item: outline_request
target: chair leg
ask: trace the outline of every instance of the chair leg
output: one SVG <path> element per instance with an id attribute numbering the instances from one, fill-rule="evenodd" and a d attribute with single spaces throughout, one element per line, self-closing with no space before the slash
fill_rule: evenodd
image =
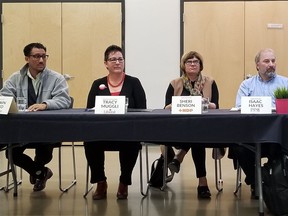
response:
<path id="1" fill-rule="evenodd" d="M 223 190 L 223 186 L 222 171 L 221 160 L 225 154 L 225 149 L 223 148 L 213 148 L 212 153 L 212 158 L 214 159 L 215 165 L 215 182 L 216 188 L 218 192 L 222 192 Z"/>
<path id="2" fill-rule="evenodd" d="M 16 168 L 13 162 L 12 153 L 12 148 L 9 143 L 8 148 L 8 167 L 7 172 L 8 170 L 7 184 L 5 189 L 3 190 L 8 191 L 9 191 L 9 187 L 7 186 L 9 181 L 9 172 L 13 173 L 12 174 L 13 182 L 13 186 L 12 188 L 14 189 L 13 196 L 16 197 L 17 197 L 18 193 L 18 188 L 17 175 Z M 21 180 L 22 178 L 22 173 L 21 175 Z"/>
<path id="3" fill-rule="evenodd" d="M 59 147 L 59 187 L 60 191 L 65 192 L 67 192 L 71 187 L 75 185 L 77 181 L 76 178 L 76 170 L 75 153 L 75 145 L 73 141 L 71 146 L 72 148 L 72 155 L 73 175 L 73 179 L 71 183 L 66 187 L 64 188 L 62 188 L 62 165 L 61 150 L 62 146 Z"/>
<path id="4" fill-rule="evenodd" d="M 10 179 L 9 175 L 10 177 L 9 173 L 13 171 L 12 170 L 10 167 L 10 163 L 8 161 L 7 166 L 7 171 L 6 182 L 6 186 L 2 187 L 1 190 L 2 188 L 5 192 L 9 192 L 9 191 L 14 188 L 14 181 L 11 181 L 10 183 Z M 19 170 L 20 174 L 20 179 L 18 180 L 17 181 L 17 186 L 21 184 L 22 184 L 22 173 L 23 173 L 22 169 Z M 16 177 L 17 175 L 17 169 L 14 165 L 14 167 L 16 173 Z M 15 178 L 17 179 L 17 177 Z"/>
<path id="5" fill-rule="evenodd" d="M 216 158 L 214 159 L 215 163 L 215 182 L 216 188 L 218 192 L 222 192 L 223 190 L 223 185 L 222 172 L 221 159 L 216 159 Z"/>
<path id="6" fill-rule="evenodd" d="M 237 194 L 240 189 L 242 184 L 241 179 L 241 175 L 242 171 L 241 166 L 240 167 L 238 160 L 237 162 L 237 168 L 236 181 L 236 185 L 234 193 L 234 195 L 238 195 Z"/>
<path id="7" fill-rule="evenodd" d="M 169 172 L 168 163 L 168 145 L 167 147 L 165 144 L 164 149 L 162 153 L 164 158 L 163 171 L 163 183 L 161 188 L 159 189 L 163 191 L 166 188 L 167 184 L 168 183 L 172 181 L 174 177 L 174 172 Z"/>
<path id="8" fill-rule="evenodd" d="M 6 192 L 8 192 L 12 189 L 14 188 L 14 183 L 13 179 L 10 183 L 10 173 L 12 173 L 12 169 L 10 168 L 10 164 L 8 160 L 7 162 L 7 169 L 4 171 L 0 173 L 0 177 L 6 175 L 6 184 L 4 186 L 0 187 L 0 190 L 2 190 Z M 21 179 L 17 180 L 17 186 L 21 184 L 22 184 L 22 169 L 20 169 L 20 178 Z M 16 166 L 15 168 L 15 172 L 17 172 Z"/>
<path id="9" fill-rule="evenodd" d="M 146 156 L 145 154 L 146 162 L 146 172 L 147 180 L 146 178 L 147 186 L 146 190 L 144 193 L 143 172 L 143 164 L 142 149 L 139 150 L 139 154 L 140 174 L 140 192 L 145 198 L 148 194 L 149 188 L 148 180 L 149 182 L 149 165 L 148 150 L 148 146 L 145 142 L 144 144 L 145 146 L 145 150 Z M 93 188 L 93 183 L 89 188 L 89 166 L 87 163 L 86 174 L 86 178 L 85 191 L 83 196 L 85 199 L 88 194 Z"/>
<path id="10" fill-rule="evenodd" d="M 90 187 L 88 186 L 89 184 L 89 166 L 87 163 L 86 174 L 86 181 L 85 188 L 85 192 L 83 196 L 85 199 L 88 194 L 93 188 L 93 184 L 92 183 Z"/>

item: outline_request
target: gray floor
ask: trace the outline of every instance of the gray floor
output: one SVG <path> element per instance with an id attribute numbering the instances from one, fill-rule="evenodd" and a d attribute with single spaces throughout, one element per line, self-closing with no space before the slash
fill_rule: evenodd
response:
<path id="1" fill-rule="evenodd" d="M 55 150 L 54 158 L 48 166 L 53 170 L 54 174 L 52 178 L 47 182 L 47 186 L 45 190 L 41 192 L 33 192 L 27 174 L 23 172 L 23 181 L 19 188 L 18 197 L 13 197 L 13 191 L 6 193 L 0 190 L 0 215 L 106 215 L 121 216 L 140 215 L 147 216 L 161 215 L 165 216 L 174 215 L 180 215 L 223 216 L 240 215 L 251 216 L 258 215 L 258 201 L 250 200 L 250 194 L 249 187 L 245 185 L 242 186 L 240 194 L 236 197 L 233 193 L 235 186 L 236 171 L 233 169 L 231 161 L 225 156 L 222 160 L 222 174 L 224 191 L 218 193 L 215 186 L 215 169 L 211 154 L 211 149 L 207 149 L 207 166 L 209 186 L 212 193 L 212 200 L 198 200 L 196 192 L 197 184 L 197 179 L 195 178 L 194 165 L 191 158 L 191 154 L 188 153 L 181 167 L 180 173 L 175 175 L 173 181 L 168 186 L 164 192 L 156 189 L 150 189 L 147 197 L 145 199 L 140 193 L 140 184 L 139 165 L 137 162 L 133 175 L 133 185 L 129 187 L 129 195 L 128 200 L 117 201 L 116 197 L 116 193 L 118 185 L 119 167 L 118 156 L 117 152 L 108 152 L 106 159 L 106 172 L 108 180 L 108 191 L 107 200 L 95 201 L 92 200 L 92 193 L 89 193 L 85 200 L 83 197 L 85 186 L 86 164 L 83 147 L 76 147 L 77 175 L 77 184 L 66 193 L 61 193 L 58 188 L 58 150 Z M 64 153 L 63 157 L 64 163 L 63 175 L 64 183 L 70 183 L 71 165 L 71 155 L 69 146 L 63 148 Z M 159 156 L 159 147 L 152 145 L 149 149 L 149 161 L 150 163 Z M 2 171 L 6 165 L 6 159 L 1 151 L 0 160 L 0 167 Z M 0 177 L 1 187 L 5 182 L 5 177 Z M 266 208 L 265 206 L 265 215 L 269 215 Z"/>

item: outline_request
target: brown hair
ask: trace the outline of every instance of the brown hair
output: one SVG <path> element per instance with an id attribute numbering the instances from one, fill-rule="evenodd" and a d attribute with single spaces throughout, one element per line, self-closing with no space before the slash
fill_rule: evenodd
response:
<path id="1" fill-rule="evenodd" d="M 260 60 L 260 56 L 261 58 L 262 53 L 266 52 L 270 52 L 274 53 L 274 50 L 270 48 L 266 48 L 261 50 L 256 54 L 255 59 L 255 61 L 256 65 Z"/>
<path id="2" fill-rule="evenodd" d="M 201 55 L 195 51 L 190 51 L 190 52 L 183 54 L 182 58 L 181 56 L 180 68 L 182 72 L 182 73 L 186 73 L 185 70 L 185 64 L 188 59 L 191 59 L 195 57 L 196 58 L 201 62 L 199 62 L 200 66 L 200 73 L 203 69 L 203 59 Z"/>

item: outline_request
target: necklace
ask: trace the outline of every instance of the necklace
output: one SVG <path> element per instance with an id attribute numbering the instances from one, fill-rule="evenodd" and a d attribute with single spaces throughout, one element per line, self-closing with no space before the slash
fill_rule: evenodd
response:
<path id="1" fill-rule="evenodd" d="M 124 81 L 125 75 L 125 73 L 122 73 L 122 79 L 121 80 L 118 84 L 114 85 L 110 82 L 109 75 L 107 77 L 108 84 L 112 87 L 117 88 L 115 87 L 119 87 Z"/>

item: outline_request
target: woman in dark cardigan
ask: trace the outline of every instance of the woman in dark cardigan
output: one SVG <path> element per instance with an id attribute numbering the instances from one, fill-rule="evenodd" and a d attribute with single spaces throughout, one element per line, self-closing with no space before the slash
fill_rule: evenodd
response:
<path id="1" fill-rule="evenodd" d="M 84 142 L 85 153 L 91 172 L 91 176 L 90 183 L 97 183 L 97 187 L 92 196 L 94 200 L 106 199 L 107 191 L 107 182 L 104 170 L 105 152 L 107 150 L 118 150 L 121 170 L 121 174 L 119 180 L 118 190 L 116 195 L 118 199 L 127 199 L 128 195 L 128 185 L 132 185 L 131 175 L 136 162 L 139 150 L 141 146 L 140 142 L 100 141 L 94 141 L 90 142 Z M 87 108 L 93 108 L 95 105 L 95 99 L 96 95 L 112 95 L 114 96 L 123 95 L 129 98 L 129 102 L 128 108 L 133 108 L 146 109 L 146 98 L 144 90 L 138 78 L 133 77 L 125 74 L 124 69 L 124 59 L 122 49 L 115 45 L 111 45 L 106 50 L 104 56 L 104 64 L 108 71 L 108 75 L 102 78 L 95 80 L 89 92 L 87 103 Z"/>

